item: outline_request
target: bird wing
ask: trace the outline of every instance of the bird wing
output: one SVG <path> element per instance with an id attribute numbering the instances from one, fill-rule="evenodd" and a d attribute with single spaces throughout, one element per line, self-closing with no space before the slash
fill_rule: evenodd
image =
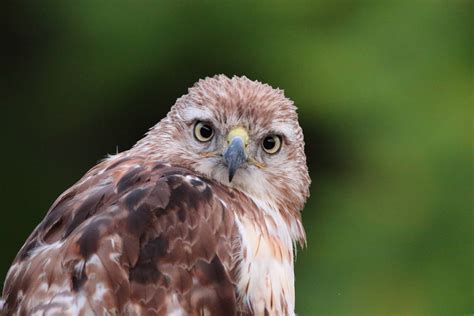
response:
<path id="1" fill-rule="evenodd" d="M 91 170 L 76 184 L 60 196 L 20 250 L 8 273 L 3 292 L 4 314 L 88 314 L 167 315 L 171 313 L 229 315 L 236 313 L 236 296 L 234 284 L 237 262 L 236 254 L 240 241 L 233 214 L 241 211 L 244 196 L 238 192 L 197 175 L 186 169 L 172 167 L 162 163 L 146 163 L 146 159 L 117 157 L 103 162 Z"/>

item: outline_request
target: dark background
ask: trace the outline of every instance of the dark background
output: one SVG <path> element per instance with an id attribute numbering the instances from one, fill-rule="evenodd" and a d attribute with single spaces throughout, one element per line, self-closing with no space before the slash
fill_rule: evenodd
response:
<path id="1" fill-rule="evenodd" d="M 301 315 L 450 315 L 474 312 L 473 299 L 472 135 L 473 75 L 472 61 L 473 1 L 327 1 L 302 3 L 273 1 L 228 3 L 212 2 L 93 1 L 67 2 L 2 2 L 0 8 L 1 170 L 0 282 L 20 247 L 55 199 L 106 154 L 127 149 L 166 114 L 172 104 L 198 79 L 214 74 L 245 75 L 281 88 L 297 104 L 305 134 L 312 184 L 312 196 L 303 213 L 309 247 L 299 251 L 296 266 L 297 312 Z"/>

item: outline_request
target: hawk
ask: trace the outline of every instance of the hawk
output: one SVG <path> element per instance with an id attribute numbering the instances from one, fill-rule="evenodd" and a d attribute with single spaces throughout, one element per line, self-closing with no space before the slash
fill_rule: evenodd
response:
<path id="1" fill-rule="evenodd" d="M 309 194 L 310 180 L 306 163 L 303 135 L 293 102 L 284 96 L 283 91 L 244 77 L 218 76 L 198 81 L 185 95 L 178 99 L 168 114 L 129 150 L 110 156 L 91 169 L 75 184 L 59 196 L 19 252 L 7 274 L 0 308 L 5 315 L 295 315 L 294 264 L 294 243 L 305 243 L 305 234 L 300 213 Z"/>

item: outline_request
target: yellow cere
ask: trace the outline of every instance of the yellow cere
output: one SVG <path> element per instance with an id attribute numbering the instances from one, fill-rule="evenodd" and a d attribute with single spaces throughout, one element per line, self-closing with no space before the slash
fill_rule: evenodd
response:
<path id="1" fill-rule="evenodd" d="M 227 141 L 230 145 L 230 143 L 234 137 L 238 137 L 242 138 L 243 141 L 245 146 L 245 148 L 248 144 L 249 137 L 247 131 L 242 127 L 236 127 L 232 129 L 231 130 L 227 137 Z"/>

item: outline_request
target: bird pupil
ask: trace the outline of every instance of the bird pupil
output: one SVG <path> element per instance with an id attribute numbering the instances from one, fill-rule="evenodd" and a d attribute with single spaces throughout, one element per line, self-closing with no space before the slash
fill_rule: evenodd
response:
<path id="1" fill-rule="evenodd" d="M 208 138 L 212 136 L 212 129 L 207 125 L 203 125 L 200 130 L 201 136 L 205 138 Z"/>
<path id="2" fill-rule="evenodd" d="M 275 143 L 276 143 L 274 138 L 272 137 L 266 137 L 264 140 L 263 144 L 265 149 L 270 150 L 274 148 L 275 147 Z"/>

